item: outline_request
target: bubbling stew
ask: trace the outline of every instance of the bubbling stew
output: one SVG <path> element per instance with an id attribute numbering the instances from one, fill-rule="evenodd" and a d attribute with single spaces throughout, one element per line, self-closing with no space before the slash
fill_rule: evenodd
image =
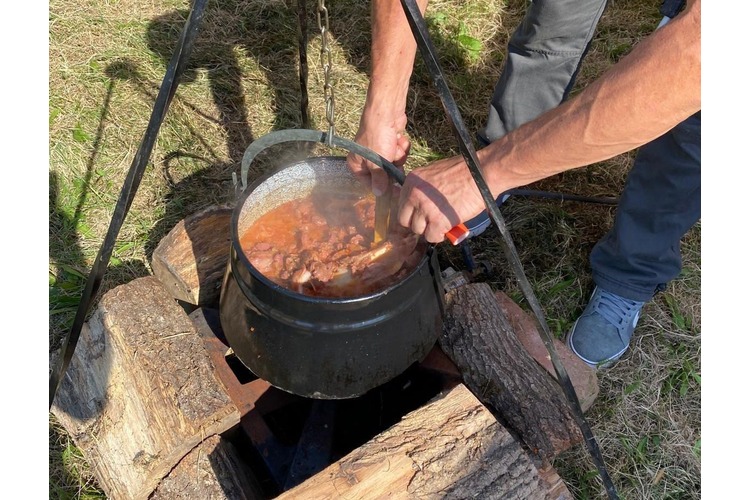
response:
<path id="1" fill-rule="evenodd" d="M 252 265 L 274 283 L 305 295 L 324 297 L 352 297 L 370 294 L 396 284 L 416 268 L 425 252 L 427 246 L 422 239 L 396 224 L 391 223 L 386 240 L 373 245 L 375 200 L 371 193 L 317 190 L 305 197 L 286 202 L 260 216 L 240 237 L 240 245 Z M 396 207 L 392 206 L 392 213 L 396 214 Z"/>

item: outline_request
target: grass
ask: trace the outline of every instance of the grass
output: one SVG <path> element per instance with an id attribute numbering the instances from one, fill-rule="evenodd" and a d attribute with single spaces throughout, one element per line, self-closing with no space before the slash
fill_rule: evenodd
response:
<path id="1" fill-rule="evenodd" d="M 54 1 L 50 1 L 49 186 L 49 340 L 51 353 L 58 347 L 70 326 L 89 270 L 105 235 L 122 183 L 144 132 L 167 63 L 186 18 L 189 3 L 175 0 Z M 100 292 L 150 273 L 149 257 L 158 242 L 180 219 L 205 207 L 232 199 L 231 173 L 239 170 L 240 155 L 252 140 L 276 129 L 301 127 L 297 66 L 296 13 L 280 0 L 210 2 L 189 67 L 166 116 L 142 182 L 120 235 Z M 600 396 L 587 415 L 621 498 L 701 498 L 701 396 L 701 238 L 699 222 L 683 239 L 684 272 L 645 308 L 630 350 L 619 364 L 600 375 Z M 562 337 L 585 305 L 592 287 L 587 254 L 613 221 L 614 207 L 513 196 L 501 207 L 529 278 L 543 306 L 553 332 Z M 450 86 L 470 131 L 483 125 L 488 101 L 503 62 L 507 40 L 526 7 L 523 0 L 482 0 L 474 2 L 431 1 L 427 19 Z M 369 47 L 369 12 L 360 2 L 344 1 L 330 3 L 337 134 L 351 139 L 356 131 L 368 81 Z M 581 71 L 575 93 L 629 51 L 636 42 L 651 31 L 659 19 L 657 0 L 612 3 L 603 17 Z M 424 65 L 417 61 L 407 111 L 413 147 L 408 170 L 457 152 L 456 143 Z M 49 415 L 50 498 L 104 498 L 83 457 L 63 428 Z M 630 153 L 590 167 L 564 173 L 530 187 L 589 196 L 618 196 L 634 155 Z M 604 498 L 602 484 L 584 447 L 573 448 L 556 459 L 555 466 L 576 498 Z M 492 271 L 481 279 L 526 305 L 503 258 L 497 232 L 492 228 L 472 243 L 476 258 L 490 262 Z M 314 6 L 309 4 L 310 127 L 326 128 Z M 465 268 L 459 252 L 446 246 L 440 255 L 444 267 Z"/>

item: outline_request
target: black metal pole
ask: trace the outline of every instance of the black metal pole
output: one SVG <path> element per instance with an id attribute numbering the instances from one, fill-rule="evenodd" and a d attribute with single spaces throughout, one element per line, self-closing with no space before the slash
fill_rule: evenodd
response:
<path id="1" fill-rule="evenodd" d="M 300 59 L 299 75 L 301 96 L 300 97 L 300 106 L 302 129 L 310 129 L 308 109 L 309 105 L 308 88 L 308 68 L 307 45 L 308 41 L 307 26 L 307 17 L 306 0 L 298 0 L 297 9 L 299 30 L 298 35 L 299 61 Z"/>

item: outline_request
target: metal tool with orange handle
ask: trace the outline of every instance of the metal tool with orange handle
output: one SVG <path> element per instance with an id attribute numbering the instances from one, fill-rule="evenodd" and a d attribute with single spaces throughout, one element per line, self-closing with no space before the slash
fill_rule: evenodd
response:
<path id="1" fill-rule="evenodd" d="M 459 244 L 471 235 L 470 231 L 464 223 L 460 223 L 449 230 L 445 235 L 446 237 L 454 246 Z"/>
<path id="2" fill-rule="evenodd" d="M 376 197 L 375 208 L 374 231 L 373 245 L 376 245 L 385 239 L 389 224 L 390 224 L 393 190 L 390 186 L 383 195 Z M 458 245 L 469 237 L 471 233 L 465 224 L 460 223 L 449 230 L 445 235 L 446 239 L 454 246 Z M 403 185 L 403 179 L 397 181 Z"/>

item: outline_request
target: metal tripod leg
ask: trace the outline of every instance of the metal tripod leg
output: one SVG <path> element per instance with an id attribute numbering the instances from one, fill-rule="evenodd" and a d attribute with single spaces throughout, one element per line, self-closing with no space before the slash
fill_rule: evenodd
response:
<path id="1" fill-rule="evenodd" d="M 131 165 L 119 197 L 105 238 L 92 267 L 81 298 L 72 327 L 65 339 L 55 366 L 50 376 L 49 405 L 51 409 L 57 390 L 71 360 L 87 315 L 100 286 L 120 230 L 137 190 L 149 159 L 161 125 L 174 95 L 198 34 L 198 29 L 203 16 L 207 0 L 195 0 L 159 90 L 146 131 Z"/>

